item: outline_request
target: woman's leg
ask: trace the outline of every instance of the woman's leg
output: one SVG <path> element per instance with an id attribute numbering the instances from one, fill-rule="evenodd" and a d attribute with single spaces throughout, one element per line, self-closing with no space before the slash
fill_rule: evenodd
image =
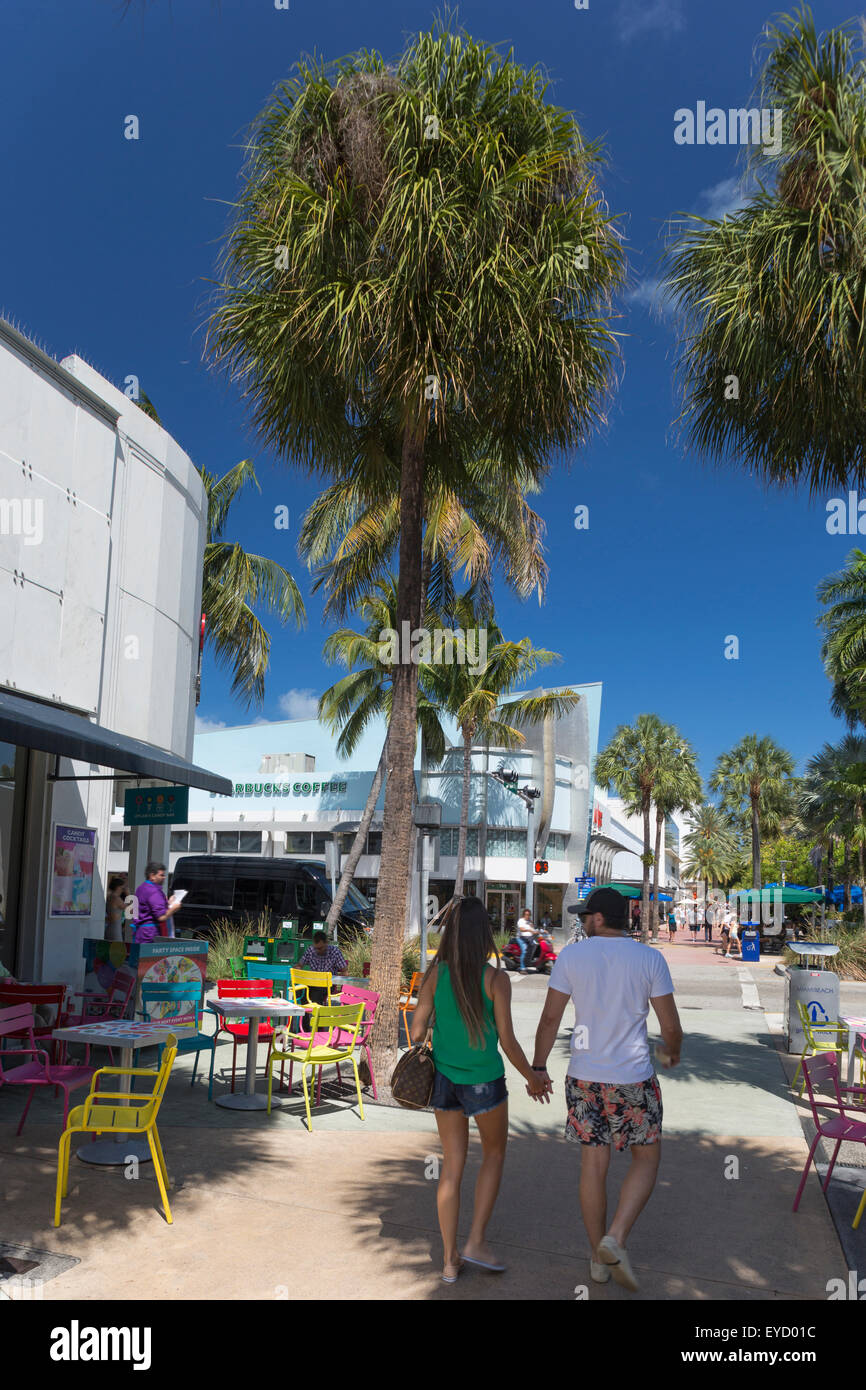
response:
<path id="1" fill-rule="evenodd" d="M 475 1117 L 482 1144 L 482 1161 L 476 1183 L 472 1226 L 464 1245 L 464 1254 L 487 1263 L 496 1264 L 497 1260 L 487 1244 L 485 1234 L 499 1191 L 505 1158 L 508 1133 L 508 1104 L 507 1100 L 494 1109 Z"/>
<path id="2" fill-rule="evenodd" d="M 444 1254 L 444 1274 L 456 1275 L 460 1263 L 457 1247 L 457 1234 L 460 1200 L 460 1187 L 467 1154 L 469 1127 L 467 1117 L 460 1110 L 436 1110 L 435 1115 L 443 1152 L 443 1161 L 437 1189 L 437 1207 Z"/>

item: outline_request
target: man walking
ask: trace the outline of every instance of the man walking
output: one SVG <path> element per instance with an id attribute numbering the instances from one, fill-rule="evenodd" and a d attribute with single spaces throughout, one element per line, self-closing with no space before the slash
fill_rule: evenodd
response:
<path id="1" fill-rule="evenodd" d="M 595 889 L 578 907 L 588 940 L 563 948 L 552 970 L 548 992 L 536 1036 L 533 1070 L 544 1072 L 567 1003 L 573 1001 L 576 1021 L 566 1082 L 566 1138 L 582 1146 L 579 1193 L 582 1214 L 591 1249 L 590 1266 L 592 1280 L 604 1284 L 610 1277 L 633 1292 L 638 1286 L 626 1249 L 627 1238 L 655 1185 L 659 1163 L 662 1122 L 662 1096 L 650 1057 L 646 1021 L 650 1004 L 658 1018 L 663 1044 L 656 1055 L 667 1069 L 679 1063 L 682 1035 L 669 968 L 660 951 L 629 939 L 626 931 L 628 903 L 614 888 Z M 608 1226 L 606 1189 L 611 1147 L 631 1150 L 631 1161 L 612 1222 Z"/>

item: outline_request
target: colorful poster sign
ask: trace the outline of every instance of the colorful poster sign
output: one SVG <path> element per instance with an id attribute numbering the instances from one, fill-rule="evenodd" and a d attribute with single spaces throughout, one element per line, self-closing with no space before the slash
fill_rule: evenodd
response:
<path id="1" fill-rule="evenodd" d="M 137 966 L 139 989 L 143 985 L 182 985 L 195 984 L 199 990 L 199 1005 L 203 1002 L 206 978 L 208 942 L 202 940 L 158 938 L 152 942 L 138 944 L 138 961 Z M 195 1023 L 194 1001 L 180 1005 L 175 1001 L 161 1002 L 153 1001 L 147 1012 L 153 1022 L 169 1016 L 178 1023 Z"/>
<path id="2" fill-rule="evenodd" d="M 188 822 L 189 787 L 184 786 L 159 787 L 126 789 L 124 797 L 124 825 L 184 824 Z"/>
<path id="3" fill-rule="evenodd" d="M 96 831 L 91 829 L 58 825 L 54 825 L 54 852 L 51 883 L 51 898 L 49 916 L 53 918 L 89 918 L 92 914 L 93 885 Z"/>

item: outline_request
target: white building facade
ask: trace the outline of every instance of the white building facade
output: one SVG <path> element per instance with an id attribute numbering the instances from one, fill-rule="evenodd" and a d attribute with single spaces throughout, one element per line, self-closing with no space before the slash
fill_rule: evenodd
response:
<path id="1" fill-rule="evenodd" d="M 104 935 L 110 820 L 126 786 L 166 781 L 226 785 L 191 768 L 206 509 L 204 487 L 190 459 L 170 436 L 106 379 L 76 355 L 58 363 L 9 325 L 0 320 L 0 894 L 0 962 L 19 979 L 74 983 L 83 978 L 82 940 Z M 144 860 L 167 850 L 167 829 L 143 827 L 132 832 L 133 873 L 143 869 Z M 57 880 L 73 872 L 77 881 L 66 896 Z"/>

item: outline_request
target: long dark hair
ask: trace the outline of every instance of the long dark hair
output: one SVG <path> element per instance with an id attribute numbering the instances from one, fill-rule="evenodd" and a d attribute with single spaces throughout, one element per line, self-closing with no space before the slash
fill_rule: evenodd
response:
<path id="1" fill-rule="evenodd" d="M 483 1041 L 485 1016 L 484 967 L 492 953 L 501 964 L 487 911 L 481 899 L 473 897 L 454 897 L 444 910 L 440 946 L 429 969 L 439 963 L 447 965 L 453 993 L 472 1047 L 480 1047 Z"/>

